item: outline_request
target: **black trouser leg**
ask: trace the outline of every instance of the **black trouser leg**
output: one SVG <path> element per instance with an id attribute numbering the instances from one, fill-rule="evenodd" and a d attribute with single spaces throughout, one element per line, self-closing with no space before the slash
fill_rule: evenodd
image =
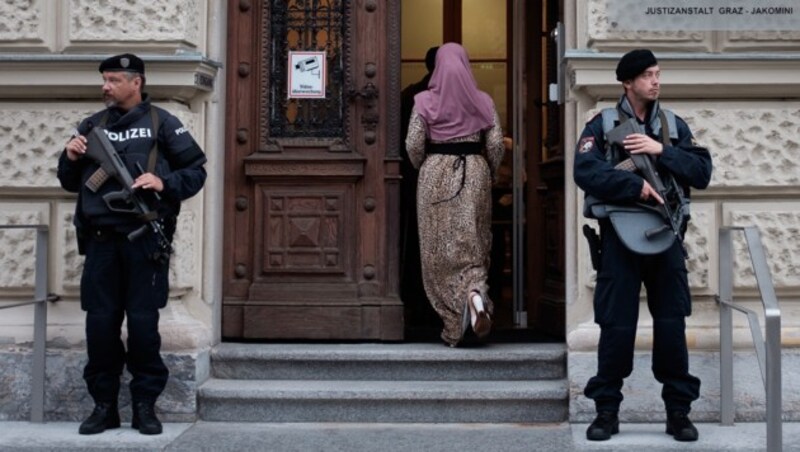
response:
<path id="1" fill-rule="evenodd" d="M 700 380 L 689 373 L 688 351 L 685 335 L 685 322 L 684 318 L 654 320 L 655 333 L 653 355 L 653 372 L 656 379 L 663 384 L 662 395 L 667 412 L 679 411 L 689 413 L 691 403 L 699 397 Z"/>
<path id="2" fill-rule="evenodd" d="M 167 383 L 169 372 L 160 355 L 161 339 L 158 329 L 159 317 L 159 309 L 166 305 L 168 293 L 168 265 L 154 262 L 146 257 L 135 243 L 126 243 L 126 263 L 129 267 L 126 297 L 127 303 L 126 308 L 128 332 L 127 368 L 133 377 L 130 384 L 131 397 L 134 402 L 139 401 L 155 402 Z"/>
<path id="3" fill-rule="evenodd" d="M 633 357 L 639 309 L 639 293 L 641 286 L 641 275 L 637 257 L 624 248 L 615 233 L 605 228 L 602 243 L 602 270 L 598 275 L 594 299 L 595 321 L 600 325 L 601 331 L 598 347 L 598 373 L 588 381 L 583 394 L 594 400 L 597 411 L 618 411 L 623 395 L 621 391 L 623 380 L 631 374 L 633 367 Z"/>
<path id="4" fill-rule="evenodd" d="M 121 375 L 125 360 L 125 350 L 120 337 L 120 332 L 124 314 L 122 300 L 119 259 L 120 255 L 114 241 L 90 239 L 87 244 L 86 257 L 81 282 L 81 304 L 86 313 L 86 341 L 88 361 L 84 369 L 84 377 L 89 393 L 96 402 L 117 402 Z"/>
<path id="5" fill-rule="evenodd" d="M 586 397 L 594 400 L 597 411 L 618 411 L 623 398 L 621 390 L 623 384 L 623 380 L 631 374 L 633 367 L 633 351 L 635 340 L 636 328 L 622 327 L 601 327 L 601 334 L 598 349 L 598 365 L 597 374 L 589 380 L 584 390 Z"/>
<path id="6" fill-rule="evenodd" d="M 95 402 L 117 402 L 120 385 L 120 379 L 124 365 L 125 351 L 120 335 L 123 316 L 122 312 L 112 312 L 107 314 L 88 312 L 86 316 L 86 340 L 88 359 L 83 375 L 89 392 Z"/>
<path id="7" fill-rule="evenodd" d="M 158 330 L 159 313 L 156 311 L 147 313 L 134 312 L 128 313 L 128 344 L 127 367 L 133 377 L 130 384 L 130 390 L 133 401 L 145 401 L 154 402 L 162 392 L 167 382 L 169 373 L 161 357 L 160 352 L 161 339 Z"/>
<path id="8" fill-rule="evenodd" d="M 652 370 L 656 379 L 663 385 L 662 394 L 666 410 L 670 412 L 676 411 L 689 412 L 691 403 L 699 397 L 700 380 L 689 373 L 688 350 L 685 333 L 685 317 L 691 313 L 691 302 L 684 256 L 677 242 L 671 249 L 653 258 L 645 281 L 649 308 L 654 321 L 654 336 Z"/>

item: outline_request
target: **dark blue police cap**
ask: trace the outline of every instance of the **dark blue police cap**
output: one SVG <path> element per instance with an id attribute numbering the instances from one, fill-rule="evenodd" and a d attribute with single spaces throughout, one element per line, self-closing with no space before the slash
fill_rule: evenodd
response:
<path id="1" fill-rule="evenodd" d="M 133 54 L 126 53 L 107 58 L 99 65 L 99 72 L 105 72 L 107 71 L 116 72 L 120 71 L 133 72 L 144 74 L 145 70 L 144 63 L 140 58 Z"/>
<path id="2" fill-rule="evenodd" d="M 618 64 L 616 70 L 616 80 L 621 81 L 632 80 L 648 68 L 658 64 L 657 60 L 653 53 L 647 49 L 635 49 L 623 55 Z"/>

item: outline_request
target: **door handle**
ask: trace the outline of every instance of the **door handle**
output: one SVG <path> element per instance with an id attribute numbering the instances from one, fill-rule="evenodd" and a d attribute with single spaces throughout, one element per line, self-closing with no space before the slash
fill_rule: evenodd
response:
<path id="1" fill-rule="evenodd" d="M 367 82 L 361 90 L 350 89 L 347 94 L 350 100 L 353 101 L 358 98 L 362 98 L 365 102 L 361 117 L 361 123 L 364 129 L 364 140 L 366 144 L 375 144 L 377 137 L 377 125 L 379 121 L 378 104 L 378 88 L 371 82 Z"/>
<path id="2" fill-rule="evenodd" d="M 361 90 L 359 91 L 352 89 L 349 90 L 348 95 L 349 99 L 353 100 L 357 98 L 361 98 L 368 101 L 376 100 L 378 97 L 378 88 L 371 82 L 367 82 Z"/>

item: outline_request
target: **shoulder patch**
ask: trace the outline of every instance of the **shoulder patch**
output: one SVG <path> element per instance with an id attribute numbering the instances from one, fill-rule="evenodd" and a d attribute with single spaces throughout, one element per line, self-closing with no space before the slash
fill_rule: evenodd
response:
<path id="1" fill-rule="evenodd" d="M 595 144 L 595 139 L 592 135 L 581 139 L 577 147 L 578 153 L 585 153 L 590 151 L 594 148 Z"/>

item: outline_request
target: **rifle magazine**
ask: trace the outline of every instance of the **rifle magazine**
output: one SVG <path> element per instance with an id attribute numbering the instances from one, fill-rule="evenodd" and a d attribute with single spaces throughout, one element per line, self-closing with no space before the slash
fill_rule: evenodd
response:
<path id="1" fill-rule="evenodd" d="M 101 167 L 92 174 L 86 182 L 85 186 L 94 193 L 96 193 L 104 183 L 108 180 L 109 176 L 107 172 Z"/>

